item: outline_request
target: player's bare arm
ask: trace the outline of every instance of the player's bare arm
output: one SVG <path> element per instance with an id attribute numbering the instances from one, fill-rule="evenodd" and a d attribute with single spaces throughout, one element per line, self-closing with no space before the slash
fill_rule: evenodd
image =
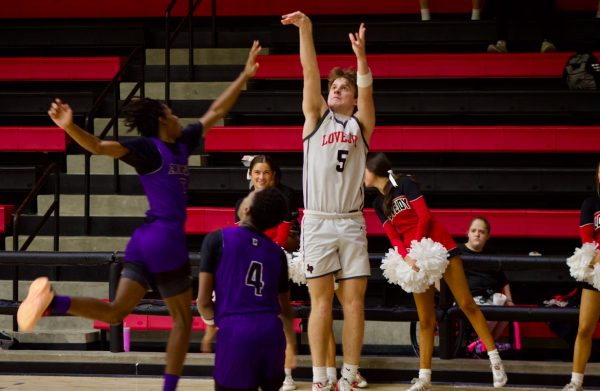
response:
<path id="1" fill-rule="evenodd" d="M 214 276 L 212 273 L 204 272 L 199 272 L 199 285 L 197 303 L 197 307 L 199 312 L 201 316 L 204 320 L 213 320 L 215 315 L 214 314 L 214 304 L 212 300 L 212 296 L 214 289 Z"/>
<path id="2" fill-rule="evenodd" d="M 375 126 L 375 110 L 373 98 L 373 89 L 371 72 L 368 66 L 366 52 L 366 28 L 362 22 L 357 33 L 349 33 L 349 37 L 352 47 L 357 59 L 357 74 L 358 94 L 357 109 L 356 116 L 364 127 L 363 131 L 367 143 L 369 143 Z"/>
<path id="3" fill-rule="evenodd" d="M 199 120 L 203 125 L 203 136 L 221 119 L 232 109 L 247 81 L 254 77 L 259 67 L 259 63 L 256 62 L 256 58 L 262 48 L 261 47 L 259 41 L 255 40 L 250 50 L 248 58 L 243 71 L 240 74 L 237 79 L 232 82 L 229 86 L 211 105 L 205 114 Z"/>
<path id="4" fill-rule="evenodd" d="M 281 23 L 285 25 L 294 25 L 299 28 L 300 40 L 300 58 L 303 71 L 304 82 L 302 107 L 305 119 L 303 134 L 303 138 L 309 135 L 314 129 L 320 117 L 327 109 L 327 105 L 321 93 L 321 86 L 320 73 L 313 38 L 312 23 L 308 17 L 300 11 L 296 11 L 282 16 Z"/>
<path id="5" fill-rule="evenodd" d="M 48 114 L 55 124 L 61 128 L 76 142 L 85 149 L 93 154 L 110 156 L 114 158 L 119 158 L 129 153 L 129 150 L 118 142 L 114 141 L 105 141 L 100 139 L 94 135 L 85 131 L 75 124 L 73 120 L 73 111 L 68 104 L 64 103 L 58 98 L 51 104 Z"/>

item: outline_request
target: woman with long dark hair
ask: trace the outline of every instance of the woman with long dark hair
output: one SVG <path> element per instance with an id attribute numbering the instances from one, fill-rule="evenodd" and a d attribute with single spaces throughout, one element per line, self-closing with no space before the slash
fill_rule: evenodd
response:
<path id="1" fill-rule="evenodd" d="M 369 156 L 366 163 L 365 186 L 378 189 L 380 194 L 374 201 L 374 208 L 392 245 L 410 267 L 417 271 L 416 261 L 408 255 L 412 241 L 428 238 L 443 245 L 448 252 L 449 262 L 443 276 L 454 296 L 456 301 L 486 346 L 491 363 L 494 387 L 503 387 L 508 380 L 493 339 L 484 317 L 479 308 L 474 301 L 468 285 L 457 245 L 448 232 L 431 214 L 417 185 L 409 176 L 397 176 L 393 174 L 391 163 L 383 153 L 377 153 Z M 417 309 L 420 323 L 420 365 L 419 378 L 413 380 L 413 384 L 407 391 L 422 391 L 431 389 L 431 365 L 436 318 L 434 304 L 434 286 L 432 285 L 425 292 L 413 294 Z"/>
<path id="2" fill-rule="evenodd" d="M 288 252 L 298 251 L 299 241 L 298 204 L 293 189 L 281 183 L 282 173 L 280 168 L 270 156 L 266 155 L 257 155 L 251 160 L 248 172 L 251 183 L 251 190 L 260 190 L 271 187 L 275 187 L 282 192 L 285 197 L 288 204 L 288 214 L 285 220 L 277 226 L 264 233 Z M 238 212 L 239 207 L 243 199 L 241 199 L 236 203 L 235 210 L 235 219 L 236 223 L 239 221 Z"/>

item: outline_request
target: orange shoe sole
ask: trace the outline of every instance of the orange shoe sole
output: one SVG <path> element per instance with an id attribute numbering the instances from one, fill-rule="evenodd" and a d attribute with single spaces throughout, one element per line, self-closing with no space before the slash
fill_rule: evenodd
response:
<path id="1" fill-rule="evenodd" d="M 17 321 L 21 332 L 31 332 L 50 304 L 54 296 L 50 283 L 47 277 L 40 277 L 33 281 L 29 288 L 28 294 L 19 307 L 17 314 Z"/>

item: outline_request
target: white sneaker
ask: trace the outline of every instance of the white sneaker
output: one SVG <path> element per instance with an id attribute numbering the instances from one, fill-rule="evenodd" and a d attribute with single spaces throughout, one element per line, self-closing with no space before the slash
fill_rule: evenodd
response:
<path id="1" fill-rule="evenodd" d="M 293 379 L 291 375 L 287 375 L 282 385 L 282 391 L 292 391 L 297 389 L 297 388 Z"/>
<path id="2" fill-rule="evenodd" d="M 368 383 L 364 377 L 359 373 L 361 372 L 357 372 L 355 379 L 356 386 L 359 388 L 366 388 L 368 387 Z"/>
<path id="3" fill-rule="evenodd" d="M 499 364 L 495 364 L 491 365 L 492 370 L 493 374 L 493 384 L 495 388 L 500 388 L 504 386 L 507 382 L 507 376 L 503 366 L 502 363 L 497 363 Z"/>
<path id="4" fill-rule="evenodd" d="M 331 391 L 332 389 L 331 383 L 330 385 L 329 383 L 325 384 L 325 385 L 319 382 L 317 383 L 312 383 L 312 391 Z"/>
<path id="5" fill-rule="evenodd" d="M 411 382 L 412 386 L 407 389 L 406 391 L 428 391 L 432 390 L 432 386 L 430 382 L 426 381 L 423 379 L 417 378 L 413 378 Z"/>
<path id="6" fill-rule="evenodd" d="M 562 391 L 583 391 L 583 388 L 572 383 L 568 383 L 570 384 L 565 385 Z"/>
<path id="7" fill-rule="evenodd" d="M 507 53 L 507 46 L 505 41 L 501 40 L 494 44 L 490 44 L 487 49 L 488 54 L 489 53 Z"/>
<path id="8" fill-rule="evenodd" d="M 337 382 L 335 390 L 338 391 L 357 391 L 356 382 L 353 382 L 351 385 L 346 379 L 342 378 Z"/>

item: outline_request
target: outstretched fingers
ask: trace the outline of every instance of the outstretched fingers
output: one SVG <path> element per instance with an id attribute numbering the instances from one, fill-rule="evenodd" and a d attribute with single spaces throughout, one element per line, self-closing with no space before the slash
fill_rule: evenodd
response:
<path id="1" fill-rule="evenodd" d="M 56 98 L 54 102 L 52 102 L 48 111 L 48 114 L 51 118 L 58 126 L 63 127 L 69 124 L 72 118 L 72 110 L 68 104 L 62 102 L 60 99 Z"/>
<path id="2" fill-rule="evenodd" d="M 302 22 L 307 19 L 306 15 L 299 11 L 295 11 L 295 12 L 284 15 L 282 15 L 281 23 L 284 25 L 288 25 L 292 24 L 297 26 L 299 27 Z"/>
<path id="3" fill-rule="evenodd" d="M 359 29 L 359 31 L 354 33 L 349 33 L 349 38 L 352 45 L 353 49 L 356 53 L 357 50 L 364 52 L 365 51 L 366 43 L 365 37 L 366 33 L 366 28 L 364 24 L 365 23 L 361 23 Z"/>
<path id="4" fill-rule="evenodd" d="M 245 71 L 249 77 L 253 77 L 256 73 L 259 67 L 259 63 L 256 62 L 256 58 L 262 49 L 259 40 L 254 40 L 251 48 L 249 54 L 245 69 Z"/>

